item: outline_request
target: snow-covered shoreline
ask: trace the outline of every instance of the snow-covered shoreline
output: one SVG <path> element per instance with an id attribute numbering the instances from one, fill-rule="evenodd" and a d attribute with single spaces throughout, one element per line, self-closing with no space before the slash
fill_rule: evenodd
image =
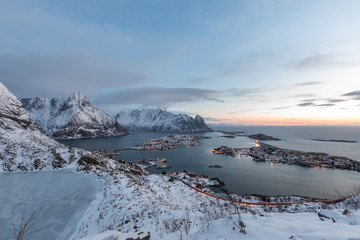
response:
<path id="1" fill-rule="evenodd" d="M 104 179 L 103 191 L 97 195 L 96 199 L 92 202 L 79 223 L 76 231 L 72 236 L 71 240 L 80 239 L 92 240 L 104 239 L 109 236 L 118 237 L 130 236 L 134 238 L 151 236 L 151 239 L 257 239 L 342 239 L 357 238 L 360 234 L 360 230 L 357 225 L 360 221 L 360 213 L 358 207 L 360 200 L 359 195 L 336 204 L 309 203 L 295 204 L 289 206 L 267 207 L 251 207 L 237 206 L 226 201 L 212 199 L 195 191 L 178 181 L 170 182 L 168 176 L 154 174 L 146 176 L 131 173 L 127 170 L 123 171 L 116 170 L 116 164 L 111 166 L 107 172 L 94 171 Z M 238 224 L 240 218 L 244 222 L 247 234 L 239 233 Z"/>

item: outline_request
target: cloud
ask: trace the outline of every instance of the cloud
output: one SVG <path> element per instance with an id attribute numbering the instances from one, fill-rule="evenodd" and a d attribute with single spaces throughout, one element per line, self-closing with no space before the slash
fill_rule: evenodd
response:
<path id="1" fill-rule="evenodd" d="M 260 92 L 264 91 L 260 88 L 232 88 L 222 91 L 222 92 L 224 96 L 237 97 L 248 97 L 257 96 Z"/>
<path id="2" fill-rule="evenodd" d="M 347 101 L 343 99 L 329 99 L 329 103 L 335 103 Z"/>
<path id="3" fill-rule="evenodd" d="M 250 108 L 246 109 L 243 109 L 230 112 L 227 113 L 229 114 L 235 114 L 249 112 L 255 111 L 259 109 L 260 108 Z"/>
<path id="4" fill-rule="evenodd" d="M 348 93 L 342 95 L 344 96 L 360 96 L 360 90 L 356 91 L 350 92 Z"/>
<path id="5" fill-rule="evenodd" d="M 297 106 L 302 107 L 329 107 L 337 105 L 335 103 L 341 100 L 324 99 L 320 99 L 320 98 L 318 99 L 309 99 L 303 100 L 303 103 L 297 104 Z M 319 102 L 319 101 L 323 103 L 316 103 L 314 102 Z M 325 104 L 324 102 L 325 100 Z"/>
<path id="6" fill-rule="evenodd" d="M 116 88 L 125 86 L 129 86 L 150 81 L 150 77 L 142 73 L 128 72 L 123 68 L 99 58 L 85 52 L 68 52 L 64 53 L 34 54 L 0 54 L 0 75 L 3 82 L 19 97 L 46 96 L 50 97 L 57 96 L 65 96 L 70 94 L 75 91 L 79 91 L 88 94 L 92 94 L 103 88 Z"/>
<path id="7" fill-rule="evenodd" d="M 304 82 L 295 84 L 292 86 L 310 86 L 322 84 L 322 82 L 315 81 L 312 81 L 308 82 Z"/>
<path id="8" fill-rule="evenodd" d="M 249 72 L 249 71 L 246 66 L 248 65 L 248 62 L 244 62 L 238 61 L 228 65 L 222 69 L 215 73 L 211 75 L 205 77 L 201 77 L 195 78 L 190 81 L 192 84 L 196 84 L 204 82 L 216 80 L 245 74 Z"/>
<path id="9" fill-rule="evenodd" d="M 315 106 L 322 107 L 326 107 L 335 106 L 335 104 L 327 103 L 323 104 L 318 104 Z"/>
<path id="10" fill-rule="evenodd" d="M 282 106 L 284 107 L 278 107 L 272 108 L 269 110 L 281 110 L 290 108 L 293 106 Z"/>
<path id="11" fill-rule="evenodd" d="M 38 1 L 21 1 L 21 4 L 10 1 L 0 1 L 0 28 L 2 35 L 0 48 L 3 52 L 8 51 L 31 51 L 35 49 L 42 51 L 49 51 L 49 49 L 91 49 L 100 52 L 105 52 L 112 53 L 118 50 L 115 46 L 131 45 L 138 40 L 127 32 L 122 31 L 110 24 L 95 24 L 97 21 L 78 21 L 68 12 L 64 12 L 60 9 L 54 13 Z"/>
<path id="12" fill-rule="evenodd" d="M 360 90 L 356 90 L 358 91 L 349 92 L 345 94 L 341 95 L 343 96 L 352 98 L 350 99 L 352 100 L 360 100 Z"/>
<path id="13" fill-rule="evenodd" d="M 101 94 L 97 94 L 94 98 L 91 99 L 96 106 L 100 106 L 110 112 L 114 113 L 125 107 L 135 108 L 136 107 L 156 107 L 167 108 L 175 105 L 179 103 L 187 103 L 203 101 L 208 101 L 218 103 L 223 103 L 222 98 L 231 97 L 239 98 L 246 97 L 258 91 L 255 89 L 242 89 L 234 88 L 222 90 L 212 90 L 200 88 L 165 87 L 149 87 L 145 86 L 143 87 L 126 87 Z M 239 112 L 252 111 L 252 109 L 239 111 Z"/>
<path id="14" fill-rule="evenodd" d="M 291 95 L 287 96 L 286 99 L 289 98 L 312 98 L 317 97 L 319 96 L 314 94 L 308 93 L 303 93 L 305 94 L 301 94 Z"/>
<path id="15" fill-rule="evenodd" d="M 125 88 L 97 96 L 94 100 L 95 104 L 112 105 L 143 105 L 148 106 L 167 107 L 175 103 L 193 102 L 198 101 L 202 101 L 225 102 L 217 97 L 221 92 L 213 90 L 202 89 L 198 88 L 181 88 L 159 87 L 140 87 L 138 88 Z"/>
<path id="16" fill-rule="evenodd" d="M 325 53 L 327 54 L 315 54 L 312 56 L 306 57 L 304 58 L 291 61 L 285 65 L 286 67 L 291 68 L 297 70 L 304 70 L 313 68 L 324 67 L 348 67 L 355 66 L 359 65 L 359 62 L 354 60 L 347 60 L 339 59 L 339 57 L 335 55 L 330 53 Z"/>
<path id="17" fill-rule="evenodd" d="M 276 56 L 277 55 L 273 53 L 268 51 L 258 51 L 244 57 L 244 59 L 239 60 L 231 62 L 223 63 L 212 64 L 209 68 L 221 68 L 213 74 L 205 77 L 200 77 L 192 79 L 191 83 L 195 84 L 215 80 L 222 79 L 235 76 L 247 74 L 255 70 L 253 66 L 256 62 Z"/>
<path id="18" fill-rule="evenodd" d="M 203 119 L 207 122 L 218 122 L 227 121 L 230 119 L 215 118 L 210 117 L 206 117 Z"/>
<path id="19" fill-rule="evenodd" d="M 304 69 L 316 67 L 326 65 L 335 57 L 331 54 L 319 54 L 312 56 L 308 57 L 298 60 L 294 60 L 287 64 L 288 67 L 296 69 Z"/>
<path id="20" fill-rule="evenodd" d="M 310 102 L 307 102 L 303 103 L 296 105 L 302 107 L 312 106 L 316 106 L 314 103 Z"/>

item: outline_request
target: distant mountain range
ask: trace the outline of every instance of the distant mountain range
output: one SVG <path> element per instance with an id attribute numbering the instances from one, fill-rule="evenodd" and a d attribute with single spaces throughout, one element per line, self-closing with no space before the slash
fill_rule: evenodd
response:
<path id="1" fill-rule="evenodd" d="M 186 114 L 176 114 L 157 108 L 153 109 L 132 110 L 122 111 L 117 114 L 115 118 L 118 122 L 128 130 L 137 131 L 144 131 L 167 132 L 201 132 L 212 131 L 206 124 L 204 120 L 201 116 L 192 117 Z"/>
<path id="2" fill-rule="evenodd" d="M 75 93 L 66 99 L 51 98 L 53 99 L 34 97 L 36 98 L 23 98 L 21 101 L 25 109 L 29 114 L 32 119 L 43 133 L 49 136 L 60 139 L 85 138 L 115 136 L 124 135 L 128 133 L 113 117 L 99 109 L 91 105 L 89 101 L 85 95 L 80 93 Z"/>
<path id="3" fill-rule="evenodd" d="M 128 134 L 127 129 L 133 131 L 175 132 L 187 133 L 192 132 L 201 132 L 212 131 L 206 124 L 203 118 L 199 115 L 192 117 L 186 114 L 175 114 L 158 108 L 154 109 L 130 110 L 119 112 L 115 118 L 101 110 L 91 105 L 88 99 L 84 94 L 79 93 L 75 93 L 66 99 L 52 98 L 52 99 L 36 97 L 34 98 L 25 98 L 21 99 L 24 108 L 29 114 L 32 120 L 45 135 L 60 139 L 69 139 L 98 137 L 117 136 Z"/>

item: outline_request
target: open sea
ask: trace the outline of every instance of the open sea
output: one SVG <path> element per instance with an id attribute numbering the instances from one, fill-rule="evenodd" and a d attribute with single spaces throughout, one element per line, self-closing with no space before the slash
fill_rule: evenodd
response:
<path id="1" fill-rule="evenodd" d="M 282 195 L 297 195 L 324 198 L 338 198 L 337 192 L 350 193 L 353 187 L 360 184 L 360 172 L 347 170 L 308 168 L 294 165 L 278 164 L 271 165 L 265 162 L 254 162 L 251 157 L 236 157 L 215 155 L 210 151 L 216 147 L 223 145 L 231 147 L 249 147 L 254 146 L 255 140 L 242 136 L 234 138 L 224 138 L 221 132 L 207 132 L 194 135 L 211 137 L 207 139 L 201 139 L 201 145 L 194 147 L 180 147 L 166 151 L 121 151 L 117 158 L 131 162 L 137 162 L 141 159 L 167 158 L 168 163 L 173 167 L 165 171 L 180 171 L 187 170 L 205 174 L 211 177 L 217 177 L 226 182 L 224 188 L 231 192 L 239 194 L 257 194 L 273 196 Z M 356 160 L 360 160 L 360 127 L 310 126 L 233 126 L 221 127 L 213 127 L 213 130 L 242 131 L 246 134 L 252 134 L 261 133 L 282 139 L 282 141 L 263 141 L 269 144 L 283 148 L 302 151 L 320 152 L 329 153 L 330 155 L 343 156 Z M 87 149 L 104 149 L 111 150 L 130 147 L 148 140 L 171 134 L 172 133 L 138 132 L 133 132 L 126 136 L 89 139 L 65 140 L 60 141 L 69 146 Z M 357 141 L 355 143 L 314 141 L 310 139 Z M 153 173 L 160 173 L 161 171 L 153 167 L 148 170 Z M 209 165 L 219 164 L 223 168 L 209 168 Z"/>

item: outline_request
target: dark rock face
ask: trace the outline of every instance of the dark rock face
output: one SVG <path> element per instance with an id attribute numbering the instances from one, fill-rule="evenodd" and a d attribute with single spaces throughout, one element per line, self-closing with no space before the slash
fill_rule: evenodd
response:
<path id="1" fill-rule="evenodd" d="M 80 153 L 80 151 L 67 148 L 54 140 L 44 135 L 33 122 L 27 112 L 23 109 L 22 104 L 0 81 L 0 171 L 23 171 L 40 170 L 60 168 L 75 162 Z M 38 103 L 33 106 L 38 109 L 42 102 L 38 101 Z"/>
<path id="2" fill-rule="evenodd" d="M 60 99 L 54 98 L 50 100 L 46 98 L 25 98 L 21 100 L 25 109 L 27 110 L 33 120 L 42 132 L 49 136 L 60 139 L 75 138 L 84 138 L 101 137 L 125 135 L 127 132 L 114 118 L 97 108 L 92 106 L 85 95 L 79 93 L 75 93 L 67 99 Z"/>
<path id="3" fill-rule="evenodd" d="M 140 110 L 123 111 L 117 114 L 116 119 L 119 123 L 125 127 L 130 130 L 137 131 L 143 131 L 166 132 L 201 132 L 212 131 L 206 124 L 203 118 L 198 115 L 194 118 L 186 114 L 176 114 L 160 109 L 143 109 Z"/>
<path id="4" fill-rule="evenodd" d="M 1 106 L 0 113 L 0 126 L 1 128 L 5 128 L 11 130 L 14 126 L 15 128 L 14 124 L 8 124 L 8 122 L 13 122 L 19 125 L 15 127 L 21 127 L 25 129 L 37 129 L 36 125 L 32 122 L 30 118 L 24 109 L 23 109 L 21 104 L 14 95 L 11 94 L 5 87 L 6 86 L 1 85 L 2 89 L 0 90 L 2 90 L 1 94 L 3 95 L 1 101 L 0 108 Z"/>
<path id="5" fill-rule="evenodd" d="M 55 149 L 54 151 L 53 149 L 52 152 L 54 156 L 54 158 L 52 162 L 52 167 L 55 169 L 63 168 L 67 163 L 61 156 L 60 154 L 56 153 Z"/>
<path id="6" fill-rule="evenodd" d="M 268 136 L 264 134 L 258 133 L 260 134 L 248 135 L 249 138 L 259 140 L 268 140 L 279 141 L 282 139 L 271 137 L 273 136 Z"/>
<path id="7" fill-rule="evenodd" d="M 221 167 L 223 166 L 219 165 L 215 164 L 217 165 L 212 165 L 208 166 L 211 168 L 223 168 Z"/>

